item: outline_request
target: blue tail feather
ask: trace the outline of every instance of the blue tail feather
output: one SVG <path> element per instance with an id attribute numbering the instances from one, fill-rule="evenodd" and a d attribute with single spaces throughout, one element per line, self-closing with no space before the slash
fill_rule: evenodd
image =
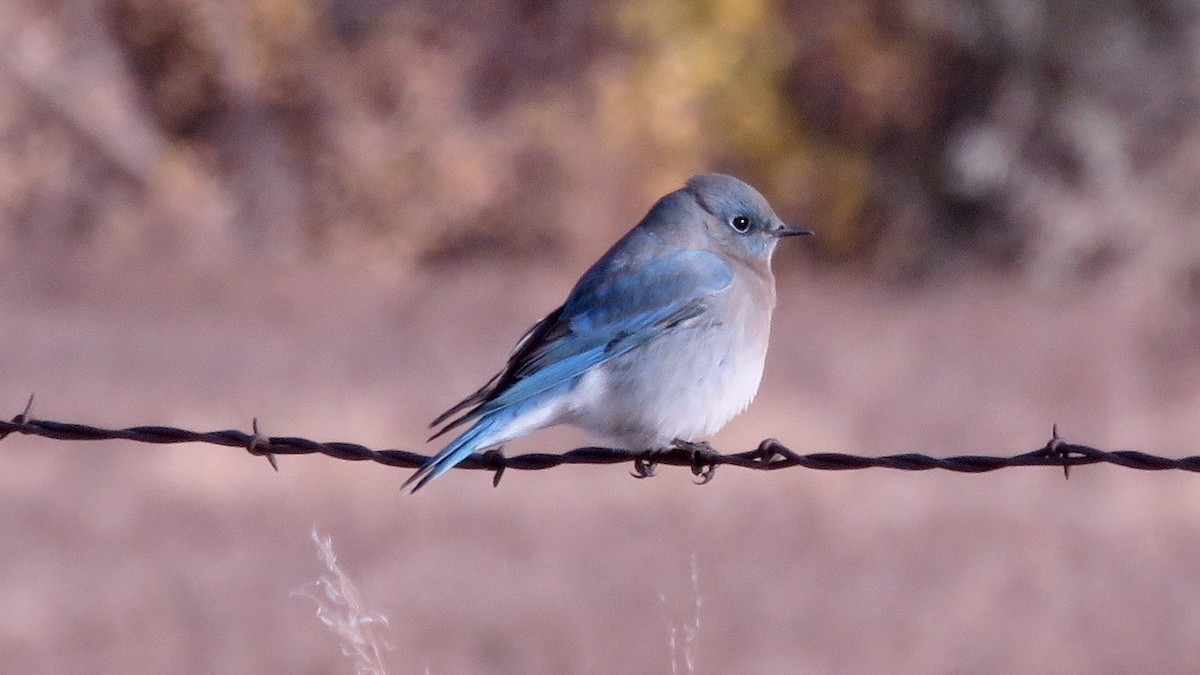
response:
<path id="1" fill-rule="evenodd" d="M 504 411 L 498 411 L 479 420 L 467 430 L 455 438 L 439 452 L 428 460 L 411 476 L 403 483 L 401 490 L 416 482 L 411 491 L 414 493 L 430 481 L 443 474 L 465 459 L 484 447 L 480 442 L 499 427 L 509 422 L 512 416 Z"/>

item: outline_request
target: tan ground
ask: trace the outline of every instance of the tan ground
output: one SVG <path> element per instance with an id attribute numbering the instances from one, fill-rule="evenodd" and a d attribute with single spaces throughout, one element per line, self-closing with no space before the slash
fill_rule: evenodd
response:
<path id="1" fill-rule="evenodd" d="M 414 498 L 398 491 L 408 472 L 317 457 L 283 457 L 278 475 L 261 459 L 221 447 L 70 443 L 11 436 L 0 444 L 0 658 L 4 672 L 310 673 L 353 672 L 332 634 L 316 620 L 313 602 L 291 593 L 323 572 L 308 531 L 327 533 L 370 607 L 390 618 L 388 673 L 671 673 L 671 626 L 677 631 L 675 669 L 683 673 L 684 631 L 696 618 L 690 560 L 695 558 L 699 629 L 693 646 L 696 673 L 1008 673 L 1195 672 L 1200 643 L 1200 476 L 1090 466 L 1065 481 L 1056 469 L 1015 469 L 992 474 L 782 471 L 767 475 L 725 467 L 710 485 L 695 488 L 685 470 L 666 468 L 653 480 L 634 481 L 623 467 L 573 467 L 535 474 L 509 473 L 498 490 L 484 473 L 454 472 Z M 157 423 L 200 429 L 246 427 L 257 415 L 266 433 L 360 442 L 376 447 L 424 448 L 425 423 L 493 373 L 522 329 L 558 302 L 580 268 L 509 271 L 487 264 L 448 266 L 396 280 L 349 268 L 243 260 L 185 265 L 12 253 L 0 264 L 0 405 L 15 415 L 32 390 L 43 418 L 117 426 Z M 1042 446 L 1055 421 L 1072 441 L 1172 455 L 1200 454 L 1200 357 L 1195 326 L 1170 316 L 1175 300 L 1115 279 L 1074 290 L 1034 289 L 1014 282 L 945 279 L 923 290 L 887 290 L 837 275 L 795 272 L 783 278 L 768 374 L 756 404 L 717 438 L 718 448 L 741 449 L 774 435 L 800 451 L 1012 454 Z M 552 430 L 509 449 L 566 449 L 583 438 Z"/>

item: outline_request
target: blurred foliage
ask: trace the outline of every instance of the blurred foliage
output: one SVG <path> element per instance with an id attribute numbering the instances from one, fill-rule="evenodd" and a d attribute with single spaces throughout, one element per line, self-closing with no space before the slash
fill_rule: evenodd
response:
<path id="1" fill-rule="evenodd" d="M 814 153 L 810 137 L 783 97 L 779 79 L 793 57 L 794 45 L 784 32 L 776 4 L 768 1 L 666 0 L 662 2 L 626 2 L 614 7 L 614 23 L 636 57 L 629 68 L 618 69 L 602 86 L 602 112 L 610 133 L 636 145 L 649 144 L 655 152 L 656 193 L 678 184 L 678 176 L 719 156 L 753 158 L 752 168 L 770 174 L 786 164 L 802 161 Z"/>
<path id="2" fill-rule="evenodd" d="M 605 88 L 606 118 L 611 121 L 611 133 L 655 150 L 655 192 L 667 190 L 694 167 L 713 165 L 744 177 L 762 188 L 781 211 L 813 210 L 825 245 L 843 251 L 859 248 L 866 239 L 871 162 L 870 129 L 859 129 L 854 137 L 821 126 L 841 119 L 864 128 L 877 125 L 867 118 L 890 92 L 878 91 L 902 83 L 883 71 L 890 67 L 865 12 L 845 6 L 827 8 L 828 21 L 790 27 L 783 4 L 767 0 L 666 0 L 659 2 L 624 2 L 616 8 L 615 23 L 637 57 L 629 71 L 619 72 Z M 827 101 L 816 107 L 805 106 L 806 88 L 793 74 L 794 66 L 806 50 L 819 58 L 804 58 L 805 68 L 814 68 L 808 84 L 815 88 L 831 85 L 855 100 Z M 840 106 L 859 106 L 862 110 L 828 110 Z"/>
<path id="3" fill-rule="evenodd" d="M 1083 278 L 1117 268 L 1166 270 L 1165 280 L 1200 268 L 1200 240 L 1195 231 L 1200 153 L 1198 12 L 1185 1 L 965 0 L 708 0 L 493 2 L 481 0 L 96 0 L 23 0 L 0 18 L 0 36 L 9 46 L 0 60 L 0 247 L 67 241 L 117 250 L 134 245 L 187 253 L 241 246 L 284 255 L 324 252 L 402 264 L 460 255 L 515 255 L 599 248 L 657 196 L 699 170 L 728 170 L 760 186 L 785 217 L 815 226 L 825 255 L 906 276 L 984 259 L 1046 279 Z"/>

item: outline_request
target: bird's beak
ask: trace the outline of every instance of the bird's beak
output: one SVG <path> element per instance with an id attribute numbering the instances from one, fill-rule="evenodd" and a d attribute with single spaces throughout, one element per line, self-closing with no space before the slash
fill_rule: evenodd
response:
<path id="1" fill-rule="evenodd" d="M 806 229 L 792 227 L 788 225 L 780 223 L 779 227 L 773 230 L 774 237 L 780 238 L 794 236 L 812 236 L 815 234 L 811 231 Z"/>

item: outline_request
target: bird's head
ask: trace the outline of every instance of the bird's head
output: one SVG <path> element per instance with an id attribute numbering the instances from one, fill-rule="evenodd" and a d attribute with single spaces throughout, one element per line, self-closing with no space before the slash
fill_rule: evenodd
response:
<path id="1" fill-rule="evenodd" d="M 705 221 L 706 235 L 716 248 L 745 258 L 768 261 L 780 239 L 784 237 L 812 235 L 812 231 L 787 225 L 775 213 L 767 201 L 755 188 L 736 178 L 722 174 L 701 174 L 688 179 L 684 189 L 691 194 L 710 217 Z"/>

